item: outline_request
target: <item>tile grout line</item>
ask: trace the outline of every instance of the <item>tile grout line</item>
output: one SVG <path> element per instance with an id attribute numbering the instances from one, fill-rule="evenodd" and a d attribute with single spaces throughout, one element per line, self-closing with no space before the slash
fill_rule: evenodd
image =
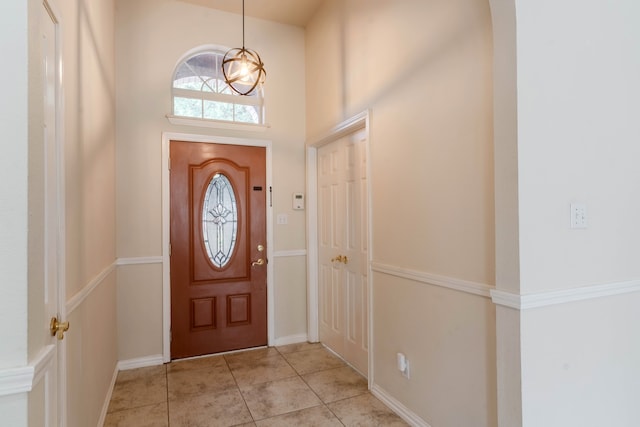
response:
<path id="1" fill-rule="evenodd" d="M 237 379 L 232 370 L 228 360 L 227 359 L 226 355 L 222 355 L 224 361 L 234 381 L 236 387 L 250 416 L 252 421 L 255 425 L 256 421 L 248 405 L 244 395 L 238 383 Z"/>
<path id="2" fill-rule="evenodd" d="M 324 406 L 338 421 L 342 426 L 346 426 L 338 416 L 329 408 L 327 404 L 309 384 L 304 378 L 303 375 L 298 372 L 291 364 L 284 354 L 282 353 L 276 348 L 283 358 L 292 368 L 298 375 L 298 376 L 310 390 L 311 390 L 321 403 L 322 404 L 318 406 Z M 327 371 L 333 369 L 339 369 L 337 368 L 331 368 L 326 370 L 316 371 L 317 372 Z M 312 351 L 310 350 L 302 350 L 297 352 Z M 295 351 L 290 353 L 296 353 Z M 310 374 L 312 373 L 307 373 Z"/>
<path id="3" fill-rule="evenodd" d="M 345 426 L 345 425 L 342 421 L 328 406 L 327 402 L 325 402 L 304 378 L 301 374 L 300 377 L 302 380 L 309 388 L 318 398 L 322 404 L 321 406 L 325 408 L 337 419 L 339 423 Z M 339 369 L 337 368 L 331 368 L 334 369 Z M 322 371 L 316 371 L 319 372 L 324 372 Z"/>
<path id="4" fill-rule="evenodd" d="M 262 381 L 255 384 L 260 384 L 288 379 L 299 378 L 305 386 L 318 400 L 319 404 L 310 407 L 277 414 L 257 420 L 252 413 L 244 394 L 238 382 L 242 377 L 243 372 L 236 369 L 236 373 L 231 368 L 231 363 L 234 359 L 225 355 L 221 355 L 223 364 L 219 366 L 226 366 L 227 370 L 231 375 L 235 389 L 239 392 L 243 402 L 245 410 L 249 413 L 250 417 L 245 423 L 252 423 L 256 426 L 258 422 L 315 408 L 320 408 L 328 410 L 327 416 L 330 414 L 337 420 L 340 426 L 346 426 L 345 422 L 328 406 L 339 402 L 343 402 L 358 396 L 372 395 L 368 389 L 362 393 L 354 396 L 343 397 L 330 402 L 325 402 L 318 393 L 324 389 L 320 387 L 317 392 L 310 384 L 313 375 L 325 373 L 346 367 L 351 369 L 360 376 L 363 376 L 348 363 L 343 366 L 339 366 L 327 367 L 324 363 L 316 364 L 313 357 L 304 355 L 306 353 L 310 354 L 319 348 L 298 347 L 293 351 L 280 350 L 283 346 L 280 348 L 274 346 L 275 353 L 270 352 L 266 355 L 262 356 L 258 356 L 259 359 L 273 357 L 280 357 L 292 371 L 292 375 L 285 378 L 279 378 L 266 381 Z M 163 373 L 165 380 L 166 420 L 168 427 L 172 426 L 171 419 L 169 382 L 169 363 L 163 365 Z M 258 377 L 254 377 L 254 379 L 263 380 L 270 377 L 270 373 L 266 373 Z M 292 359 L 296 365 L 300 365 L 301 372 L 296 369 L 293 363 L 289 360 L 288 356 L 294 356 Z M 240 420 L 243 411 L 235 412 L 236 420 Z M 341 394 L 330 394 L 326 396 L 329 399 L 337 397 Z M 208 366 L 194 369 L 209 369 L 212 368 Z M 312 370 L 319 366 L 324 366 L 322 369 Z M 233 386 L 229 385 L 228 390 L 234 390 Z M 313 369 L 309 372 L 304 372 L 306 369 Z M 135 407 L 131 408 L 125 408 L 121 410 L 138 408 Z M 238 426 L 244 424 L 232 424 Z M 248 363 L 251 364 L 251 357 Z M 305 375 L 311 378 L 304 378 Z M 151 404 L 141 406 L 151 406 Z M 326 350 L 325 346 L 321 347 Z M 326 374 L 330 377 L 333 375 Z M 234 421 L 233 418 L 229 421 Z"/>

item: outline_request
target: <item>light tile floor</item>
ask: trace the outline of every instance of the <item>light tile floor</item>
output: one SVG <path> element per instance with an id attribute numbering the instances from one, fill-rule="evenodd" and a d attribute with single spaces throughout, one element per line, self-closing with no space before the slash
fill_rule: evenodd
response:
<path id="1" fill-rule="evenodd" d="M 267 348 L 174 362 L 166 365 L 123 371 L 118 374 L 104 427 L 175 427 L 252 426 L 258 427 L 317 426 L 406 426 L 404 421 L 368 392 L 366 380 L 342 361 L 320 345 L 304 343 L 274 348 Z"/>

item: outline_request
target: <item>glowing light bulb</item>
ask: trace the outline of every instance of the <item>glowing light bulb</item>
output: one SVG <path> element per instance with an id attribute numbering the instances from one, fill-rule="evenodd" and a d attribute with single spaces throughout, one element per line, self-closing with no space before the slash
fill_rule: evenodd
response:
<path id="1" fill-rule="evenodd" d="M 250 72 L 249 71 L 249 67 L 246 56 L 244 55 L 243 54 L 241 63 L 240 74 L 243 79 L 245 79 L 249 76 Z"/>

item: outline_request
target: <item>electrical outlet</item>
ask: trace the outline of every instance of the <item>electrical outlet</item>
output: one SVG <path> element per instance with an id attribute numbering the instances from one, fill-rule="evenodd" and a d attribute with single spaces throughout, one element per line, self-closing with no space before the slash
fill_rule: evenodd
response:
<path id="1" fill-rule="evenodd" d="M 570 220 L 570 225 L 572 229 L 583 229 L 587 228 L 588 221 L 586 204 L 582 203 L 572 203 L 570 206 L 571 217 Z"/>
<path id="2" fill-rule="evenodd" d="M 397 353 L 397 366 L 398 370 L 402 373 L 402 375 L 408 379 L 409 379 L 409 362 L 406 357 L 403 353 Z"/>
<path id="3" fill-rule="evenodd" d="M 288 223 L 288 215 L 286 214 L 278 214 L 277 217 L 277 224 L 280 225 L 287 225 Z"/>
<path id="4" fill-rule="evenodd" d="M 405 369 L 401 372 L 404 377 L 408 379 L 410 378 L 410 365 L 408 360 L 406 360 L 405 365 Z"/>

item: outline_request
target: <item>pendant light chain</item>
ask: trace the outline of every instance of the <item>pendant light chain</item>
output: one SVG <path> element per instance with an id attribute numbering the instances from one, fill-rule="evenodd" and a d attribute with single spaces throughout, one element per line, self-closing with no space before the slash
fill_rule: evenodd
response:
<path id="1" fill-rule="evenodd" d="M 242 0 L 242 48 L 234 48 L 229 50 L 225 55 L 222 62 L 222 70 L 226 83 L 232 90 L 240 95 L 252 95 L 257 88 L 261 87 L 265 80 L 266 76 L 266 72 L 260 56 L 253 50 L 245 48 L 245 1 Z"/>
<path id="2" fill-rule="evenodd" d="M 245 49 L 245 0 L 242 0 L 242 48 Z"/>

